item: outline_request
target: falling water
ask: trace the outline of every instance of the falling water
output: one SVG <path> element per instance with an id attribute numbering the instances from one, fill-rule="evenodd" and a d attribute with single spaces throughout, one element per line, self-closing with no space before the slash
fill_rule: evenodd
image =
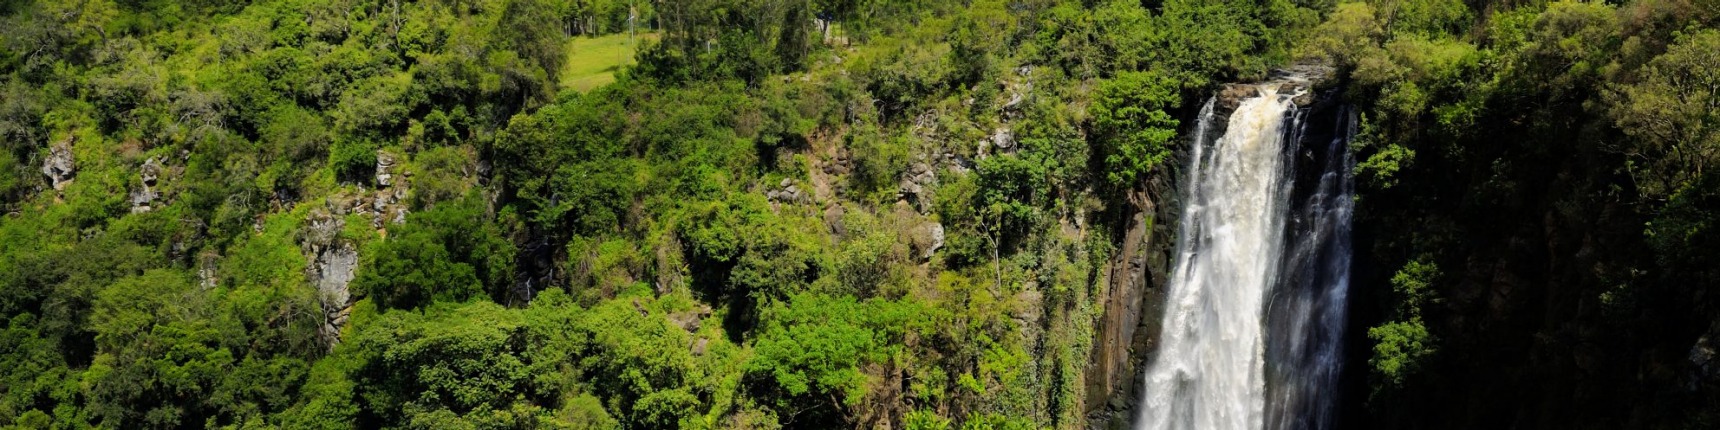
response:
<path id="1" fill-rule="evenodd" d="M 1297 94 L 1279 94 L 1277 82 L 1259 85 L 1257 96 L 1242 100 L 1228 119 L 1221 137 L 1209 140 L 1206 135 L 1214 117 L 1211 101 L 1203 110 L 1189 161 L 1175 267 L 1171 276 L 1158 355 L 1146 372 L 1145 391 L 1137 429 L 1292 429 L 1329 427 L 1339 362 L 1338 338 L 1343 325 L 1343 296 L 1348 283 L 1350 194 L 1347 157 L 1328 164 L 1313 191 L 1293 189 L 1303 114 L 1292 101 Z M 1327 154 L 1343 154 L 1343 148 L 1334 146 Z"/>
<path id="2" fill-rule="evenodd" d="M 1292 191 L 1292 216 L 1287 227 L 1286 247 L 1278 282 L 1272 293 L 1266 314 L 1267 336 L 1267 428 L 1277 430 L 1327 429 L 1332 427 L 1336 413 L 1336 391 L 1342 366 L 1341 338 L 1345 322 L 1351 258 L 1351 217 L 1354 205 L 1351 172 L 1354 164 L 1346 149 L 1356 124 L 1346 109 L 1337 114 L 1335 131 L 1324 144 L 1324 153 L 1306 151 L 1318 176 L 1297 181 L 1297 189 Z"/>

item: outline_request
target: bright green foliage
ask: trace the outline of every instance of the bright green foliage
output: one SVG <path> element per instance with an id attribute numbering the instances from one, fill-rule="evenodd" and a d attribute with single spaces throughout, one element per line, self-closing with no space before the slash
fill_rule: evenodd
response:
<path id="1" fill-rule="evenodd" d="M 1410 0 L 1408 1 L 1371 2 L 1380 12 L 1385 21 L 1389 23 L 1389 31 L 1395 34 L 1402 35 L 1418 34 L 1441 35 L 1463 31 L 1469 23 L 1471 12 L 1464 2 L 1457 0 Z"/>
<path id="2" fill-rule="evenodd" d="M 1345 2 L 1337 5 L 1335 10 L 1330 13 L 1326 20 L 1312 31 L 1313 35 L 1301 45 L 1301 55 L 1317 57 L 1338 66 L 1353 67 L 1371 55 L 1375 55 L 1381 38 L 1385 36 L 1385 29 L 1373 7 L 1367 2 Z"/>
<path id="3" fill-rule="evenodd" d="M 1415 151 L 1399 144 L 1388 144 L 1384 147 L 1377 149 L 1368 158 L 1357 163 L 1354 170 L 1358 181 L 1366 186 L 1382 189 L 1390 188 L 1398 182 L 1397 172 L 1412 166 L 1416 155 Z M 1378 125 L 1363 118 L 1358 131 L 1351 141 L 1351 150 L 1364 150 L 1376 144 L 1381 137 Z"/>
<path id="4" fill-rule="evenodd" d="M 1358 104 L 1389 100 L 1372 142 L 1358 147 L 1371 181 L 1409 189 L 1423 163 L 1456 151 L 1397 140 L 1431 123 L 1437 133 L 1486 123 L 1498 107 L 1485 96 L 1457 99 L 1481 68 L 1518 59 L 1563 25 L 1520 25 L 1514 52 L 1446 36 L 1481 17 L 1448 0 L 1374 6 L 1287 1 L 739 1 L 493 0 L 420 2 L 268 0 L 241 3 L 0 1 L 0 207 L 0 277 L 0 366 L 0 426 L 46 427 L 517 428 L 1084 428 L 1100 400 L 1085 389 L 1123 222 L 1141 214 L 1119 197 L 1160 199 L 1183 123 L 1214 83 L 1262 79 L 1326 12 L 1368 22 L 1323 52 L 1369 70 L 1349 76 L 1392 89 L 1356 92 Z M 51 144 L 69 141 L 79 170 L 65 190 L 52 191 L 38 169 Z M 629 27 L 643 31 L 636 59 L 568 47 L 571 36 L 620 38 Z M 359 252 L 348 303 L 317 288 L 339 288 L 319 261 L 348 246 Z M 563 92 L 562 71 L 620 63 L 610 83 Z M 149 158 L 162 166 L 149 212 L 132 213 L 128 201 Z M 378 184 L 378 159 L 393 158 L 391 186 Z M 1635 55 L 1653 57 L 1664 44 L 1643 43 Z M 1594 81 L 1602 67 L 1572 75 Z"/>
<path id="5" fill-rule="evenodd" d="M 1373 370 L 1373 374 L 1379 381 L 1376 386 L 1376 393 L 1383 390 L 1400 388 L 1407 377 L 1419 371 L 1424 360 L 1436 351 L 1433 341 L 1421 319 L 1392 322 L 1369 329 L 1367 333 L 1369 339 L 1374 343 L 1372 357 L 1367 361 Z"/>
<path id="6" fill-rule="evenodd" d="M 367 365 L 354 372 L 357 394 L 367 412 L 386 422 L 420 422 L 427 419 L 448 420 L 487 420 L 483 415 L 510 412 L 509 404 L 528 394 L 529 364 L 525 360 L 525 330 L 520 314 L 506 311 L 493 303 L 477 303 L 449 311 L 432 311 L 433 319 L 402 312 L 388 313 L 356 336 L 351 347 Z"/>
<path id="7" fill-rule="evenodd" d="M 903 419 L 903 425 L 905 429 L 912 430 L 947 430 L 951 429 L 951 424 L 950 420 L 938 416 L 935 412 L 923 410 L 916 410 L 906 413 Z"/>
<path id="8" fill-rule="evenodd" d="M 907 145 L 902 141 L 893 141 L 888 137 L 883 135 L 881 130 L 871 126 L 859 129 L 845 137 L 844 145 L 855 161 L 854 171 L 850 177 L 851 184 L 859 191 L 877 195 L 879 200 L 893 198 L 898 184 L 896 179 L 907 167 L 908 158 Z"/>
<path id="9" fill-rule="evenodd" d="M 1132 189 L 1139 186 L 1139 180 L 1161 164 L 1170 153 L 1170 144 L 1175 135 L 1179 122 L 1164 110 L 1178 106 L 1181 101 L 1176 82 L 1157 72 L 1129 72 L 1101 83 L 1095 94 L 1095 99 L 1089 110 L 1098 144 L 1093 152 L 1095 156 L 1102 156 L 1105 175 L 1108 184 L 1116 189 Z"/>
<path id="10" fill-rule="evenodd" d="M 504 240 L 496 226 L 486 222 L 478 195 L 472 194 L 461 200 L 438 205 L 424 212 L 409 214 L 406 223 L 391 233 L 389 237 L 370 246 L 364 253 L 365 259 L 352 287 L 371 296 L 386 308 L 416 308 L 438 301 L 460 302 L 485 295 L 504 301 L 514 265 L 515 250 L 512 244 Z"/>
<path id="11" fill-rule="evenodd" d="M 1422 307 L 1432 304 L 1436 301 L 1432 285 L 1440 275 L 1440 271 L 1436 265 L 1418 260 L 1409 262 L 1391 278 L 1392 290 L 1399 305 L 1396 318 L 1403 319 L 1419 319 L 1422 314 Z"/>
<path id="12" fill-rule="evenodd" d="M 688 347 L 692 340 L 688 333 L 652 311 L 659 303 L 650 303 L 652 308 L 642 308 L 646 302 L 633 298 L 609 301 L 586 311 L 566 329 L 572 358 L 584 374 L 593 391 L 607 400 L 607 409 L 626 423 L 648 427 L 672 427 L 696 415 L 702 409 L 701 400 L 692 393 L 712 381 L 702 381 Z"/>
<path id="13" fill-rule="evenodd" d="M 1654 195 L 1674 194 L 1693 186 L 1720 161 L 1720 93 L 1720 73 L 1712 65 L 1720 61 L 1720 31 L 1711 29 L 1683 36 L 1662 55 L 1655 58 L 1644 67 L 1639 81 L 1617 86 L 1618 100 L 1612 113 L 1618 126 L 1635 141 L 1628 151 L 1636 155 L 1649 157 L 1656 162 L 1632 166 L 1639 185 Z"/>
<path id="14" fill-rule="evenodd" d="M 886 365 L 904 360 L 902 342 L 932 327 L 925 311 L 913 303 L 874 299 L 861 302 L 852 298 L 811 295 L 801 295 L 766 311 L 767 324 L 761 328 L 754 346 L 754 357 L 746 364 L 748 372 L 772 382 L 775 389 L 784 393 L 777 402 L 786 408 L 819 403 L 820 399 L 833 398 L 841 401 L 835 406 L 842 414 L 848 414 L 867 397 L 870 384 L 861 366 Z"/>
<path id="15" fill-rule="evenodd" d="M 1418 260 L 1409 262 L 1391 278 L 1393 301 L 1398 304 L 1391 321 L 1368 329 L 1367 336 L 1373 344 L 1373 353 L 1368 362 L 1372 369 L 1372 377 L 1376 380 L 1372 396 L 1376 398 L 1382 394 L 1401 389 L 1407 379 L 1425 367 L 1428 359 L 1437 351 L 1433 336 L 1429 332 L 1424 321 L 1423 307 L 1435 303 L 1433 286 L 1440 273 L 1436 265 Z"/>

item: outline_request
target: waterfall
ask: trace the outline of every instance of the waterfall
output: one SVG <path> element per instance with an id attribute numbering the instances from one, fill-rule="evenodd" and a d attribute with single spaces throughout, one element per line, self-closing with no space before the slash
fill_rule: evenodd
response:
<path id="1" fill-rule="evenodd" d="M 1291 429 L 1331 427 L 1336 389 L 1349 262 L 1350 164 L 1345 147 L 1348 134 L 1332 140 L 1325 154 L 1306 153 L 1309 159 L 1328 158 L 1317 181 L 1296 181 L 1305 112 L 1292 101 L 1299 94 L 1279 94 L 1279 82 L 1257 85 L 1258 95 L 1241 100 L 1216 140 L 1206 136 L 1216 117 L 1210 100 L 1200 114 L 1183 187 L 1185 203 L 1167 297 L 1158 353 L 1146 371 L 1144 393 L 1136 429 Z M 1311 188 L 1297 190 L 1298 182 L 1318 182 Z"/>
<path id="2" fill-rule="evenodd" d="M 1291 219 L 1286 232 L 1286 246 L 1279 282 L 1273 291 L 1266 315 L 1268 338 L 1266 345 L 1268 388 L 1266 428 L 1277 430 L 1324 429 L 1332 427 L 1336 413 L 1336 394 L 1342 362 L 1341 340 L 1345 323 L 1351 258 L 1351 218 L 1354 205 L 1352 172 L 1354 164 L 1346 148 L 1355 132 L 1355 122 L 1346 108 L 1337 114 L 1335 132 L 1326 139 L 1324 152 L 1310 157 L 1319 169 L 1316 177 L 1297 181 L 1299 188 L 1292 193 Z M 1311 187 L 1300 187 L 1310 182 Z"/>

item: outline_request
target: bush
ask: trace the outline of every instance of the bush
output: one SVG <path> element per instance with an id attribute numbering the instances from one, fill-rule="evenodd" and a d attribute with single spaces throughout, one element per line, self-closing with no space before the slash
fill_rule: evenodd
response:
<path id="1" fill-rule="evenodd" d="M 1101 82 L 1089 111 L 1094 132 L 1092 157 L 1102 157 L 1103 176 L 1114 190 L 1137 189 L 1141 178 L 1159 166 L 1170 154 L 1170 145 L 1180 122 L 1165 111 L 1179 106 L 1181 101 L 1177 82 L 1161 74 L 1153 72 L 1125 72 L 1112 79 Z"/>
<path id="2" fill-rule="evenodd" d="M 374 175 L 377 162 L 376 146 L 368 142 L 343 141 L 336 144 L 330 150 L 328 165 L 338 180 L 345 182 L 369 183 Z"/>

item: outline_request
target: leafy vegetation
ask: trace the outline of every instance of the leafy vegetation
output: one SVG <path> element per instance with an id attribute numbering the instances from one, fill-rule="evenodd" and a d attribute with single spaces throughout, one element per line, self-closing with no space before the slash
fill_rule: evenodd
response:
<path id="1" fill-rule="evenodd" d="M 1714 336 L 1717 229 L 1720 13 L 1704 1 L 1640 0 L 1624 3 L 1225 1 L 494 0 L 169 2 L 0 0 L 0 370 L 0 428 L 1081 428 L 1102 420 L 1109 407 L 1092 365 L 1099 337 L 1114 281 L 1137 257 L 1128 230 L 1140 219 L 1150 233 L 1197 108 L 1221 83 L 1254 80 L 1295 62 L 1327 63 L 1358 118 L 1358 268 L 1358 294 L 1354 357 L 1370 395 L 1355 427 L 1703 427 L 1720 420 L 1714 377 L 1687 357 Z"/>

